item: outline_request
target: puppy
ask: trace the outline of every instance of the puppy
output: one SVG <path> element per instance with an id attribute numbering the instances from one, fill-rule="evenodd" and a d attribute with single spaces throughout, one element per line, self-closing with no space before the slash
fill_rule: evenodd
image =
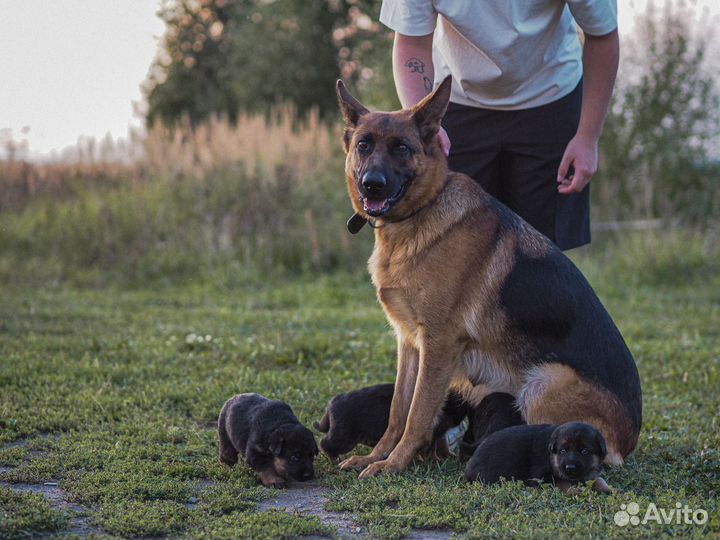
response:
<path id="1" fill-rule="evenodd" d="M 520 413 L 516 406 L 515 399 L 512 395 L 500 392 L 495 392 L 486 396 L 477 407 L 471 408 L 468 415 L 469 421 L 469 428 L 463 441 L 460 445 L 460 457 L 469 458 L 480 443 L 491 434 L 508 427 L 525 424 Z"/>
<path id="2" fill-rule="evenodd" d="M 270 400 L 256 393 L 247 393 L 234 396 L 225 403 L 218 418 L 219 447 L 219 460 L 228 465 L 234 465 L 238 460 L 238 454 L 242 455 L 249 466 L 258 473 L 261 481 L 266 487 L 285 488 L 289 479 L 304 481 L 311 479 L 314 475 L 313 459 L 319 452 L 312 432 L 300 423 L 290 407 L 282 401 Z"/>
<path id="3" fill-rule="evenodd" d="M 540 424 L 509 427 L 491 434 L 480 443 L 466 467 L 465 476 L 470 481 L 477 479 L 485 483 L 497 483 L 501 478 L 521 480 L 527 485 L 537 485 L 542 482 L 553 483 L 567 493 L 573 485 L 590 480 L 596 480 L 592 488 L 600 492 L 609 492 L 609 487 L 600 476 L 607 450 L 604 438 L 598 430 L 589 424 L 574 422 L 560 425 Z"/>
<path id="4" fill-rule="evenodd" d="M 338 456 L 350 452 L 358 443 L 373 447 L 381 439 L 388 425 L 390 410 L 394 389 L 394 384 L 380 384 L 337 395 L 331 399 L 320 422 L 314 422 L 315 430 L 327 434 L 320 442 L 321 449 L 331 460 L 336 460 Z M 468 411 L 468 407 L 463 401 L 459 394 L 451 392 L 448 396 L 444 408 L 436 420 L 433 430 L 433 439 L 429 451 L 439 457 L 447 457 L 450 453 L 443 435 L 449 429 L 461 423 Z"/>

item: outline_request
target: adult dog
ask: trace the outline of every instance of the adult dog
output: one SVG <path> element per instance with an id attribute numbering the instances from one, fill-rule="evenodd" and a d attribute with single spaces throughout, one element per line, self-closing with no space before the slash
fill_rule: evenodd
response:
<path id="1" fill-rule="evenodd" d="M 450 387 L 475 406 L 490 392 L 506 392 L 516 396 L 516 404 L 528 423 L 562 424 L 576 420 L 598 427 L 607 441 L 607 464 L 619 464 L 636 446 L 641 425 L 642 401 L 638 371 L 622 336 L 581 272 L 546 238 L 489 195 L 468 176 L 449 171 L 436 134 L 449 100 L 451 82 L 448 78 L 431 94 L 411 109 L 387 113 L 368 111 L 338 80 L 337 93 L 345 124 L 343 140 L 347 155 L 345 168 L 348 191 L 356 214 L 347 224 L 354 233 L 368 219 L 375 228 L 375 247 L 368 265 L 379 300 L 397 336 L 397 374 L 388 428 L 369 456 L 353 456 L 342 463 L 340 468 L 365 467 L 360 478 L 404 469 L 430 438 L 432 425 Z"/>

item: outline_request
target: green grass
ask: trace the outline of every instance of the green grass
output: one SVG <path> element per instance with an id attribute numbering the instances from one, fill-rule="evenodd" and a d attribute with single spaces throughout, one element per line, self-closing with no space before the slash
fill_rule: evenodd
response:
<path id="1" fill-rule="evenodd" d="M 136 289 L 48 287 L 31 288 L 4 287 L 0 296 L 0 466 L 9 467 L 0 477 L 4 482 L 57 482 L 68 498 L 86 508 L 88 522 L 113 536 L 185 536 L 191 538 L 270 538 L 333 534 L 315 517 L 259 511 L 257 502 L 272 496 L 245 466 L 229 468 L 217 463 L 214 423 L 224 399 L 238 392 L 255 391 L 288 401 L 306 425 L 319 418 L 328 399 L 339 392 L 394 379 L 394 340 L 366 275 L 361 272 L 308 278 L 238 281 L 230 288 L 207 281 Z M 553 489 L 529 489 L 513 483 L 491 486 L 464 483 L 458 462 L 415 464 L 399 476 L 359 481 L 353 473 L 340 473 L 323 458 L 316 461 L 319 481 L 335 488 L 328 508 L 354 513 L 370 535 L 398 539 L 414 528 L 446 528 L 470 538 L 677 537 L 720 538 L 720 429 L 718 425 L 720 370 L 720 261 L 702 240 L 670 235 L 599 246 L 575 256 L 623 332 L 638 363 L 644 390 L 645 420 L 639 448 L 625 467 L 608 472 L 607 479 L 618 491 L 609 498 L 586 490 L 570 498 Z M 69 520 L 41 498 L 0 489 L 0 538 L 66 530 Z M 621 504 L 633 501 L 670 509 L 678 502 L 709 511 L 711 521 L 703 526 L 677 524 L 617 527 L 612 521 Z"/>
<path id="2" fill-rule="evenodd" d="M 68 517 L 63 513 L 53 509 L 41 494 L 31 493 L 20 493 L 4 487 L 0 487 L 0 539 L 27 537 L 33 534 L 58 531 L 64 529 L 68 522 Z"/>

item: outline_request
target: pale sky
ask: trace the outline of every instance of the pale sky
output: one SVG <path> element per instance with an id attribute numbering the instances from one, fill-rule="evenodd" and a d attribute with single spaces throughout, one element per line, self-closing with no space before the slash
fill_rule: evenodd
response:
<path id="1" fill-rule="evenodd" d="M 32 153 L 43 154 L 75 144 L 80 135 L 93 136 L 99 139 L 109 132 L 114 137 L 126 137 L 129 126 L 141 126 L 142 120 L 133 113 L 133 103 L 142 101 L 140 85 L 145 79 L 165 26 L 156 15 L 159 5 L 158 0 L 0 0 L 4 20 L 0 32 L 0 128 L 11 128 L 15 139 L 27 138 Z M 24 136 L 20 130 L 29 125 L 30 131 Z"/>
<path id="2" fill-rule="evenodd" d="M 145 79 L 164 29 L 164 24 L 156 15 L 160 0 L 0 0 L 4 20 L 0 34 L 0 128 L 10 128 L 16 140 L 27 139 L 32 157 L 39 157 L 75 144 L 81 135 L 102 139 L 109 132 L 113 138 L 126 136 L 130 127 L 142 127 L 142 119 L 134 111 L 134 105 L 142 101 L 140 86 Z M 634 12 L 645 7 L 647 0 L 618 0 L 620 32 L 631 30 Z M 712 13 L 720 13 L 720 0 L 701 0 L 699 4 L 711 6 Z"/>

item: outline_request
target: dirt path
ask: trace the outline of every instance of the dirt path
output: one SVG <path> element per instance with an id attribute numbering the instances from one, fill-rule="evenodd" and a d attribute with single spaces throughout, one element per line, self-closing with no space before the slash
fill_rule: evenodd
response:
<path id="1" fill-rule="evenodd" d="M 67 501 L 64 497 L 64 492 L 59 488 L 55 482 L 46 482 L 43 484 L 31 484 L 0 482 L 0 487 L 9 488 L 18 492 L 40 493 L 45 497 L 48 502 L 54 509 L 66 512 L 70 515 L 70 522 L 68 528 L 62 531 L 62 535 L 68 535 L 87 536 L 93 534 L 103 534 L 103 530 L 89 523 L 85 516 L 87 511 L 84 507 Z M 0 472 L 11 468 L 1 467 Z"/>
<path id="2" fill-rule="evenodd" d="M 326 511 L 325 506 L 332 489 L 312 483 L 306 483 L 301 486 L 295 485 L 286 490 L 280 491 L 276 497 L 262 501 L 258 505 L 258 510 L 284 509 L 286 512 L 309 516 L 317 516 L 323 524 L 334 526 L 340 539 L 361 539 L 366 537 L 366 529 L 355 524 L 351 514 Z M 92 534 L 103 535 L 103 530 L 92 525 L 85 516 L 88 511 L 83 507 L 65 500 L 64 493 L 55 482 L 47 482 L 43 484 L 29 484 L 0 482 L 0 486 L 23 492 L 40 493 L 45 497 L 53 508 L 67 512 L 71 517 L 68 529 L 62 531 L 62 535 L 88 536 Z M 448 540 L 451 535 L 450 531 L 440 530 L 422 530 L 414 529 L 407 538 L 414 540 Z M 318 540 L 325 537 L 310 536 L 306 540 Z M 0 467 L 0 473 L 11 469 L 8 467 Z M 191 502 L 190 507 L 196 507 Z"/>
<path id="3" fill-rule="evenodd" d="M 329 512 L 323 508 L 332 489 L 309 482 L 301 485 L 293 484 L 287 490 L 279 491 L 277 497 L 260 502 L 258 506 L 261 511 L 283 508 L 288 512 L 316 516 L 325 524 L 335 527 L 340 538 L 362 538 L 363 529 L 354 524 L 351 515 L 344 513 Z"/>
<path id="4" fill-rule="evenodd" d="M 334 527 L 338 537 L 345 540 L 362 539 L 367 537 L 367 531 L 353 522 L 355 516 L 345 513 L 328 511 L 324 508 L 333 489 L 311 482 L 306 483 L 293 483 L 289 489 L 276 491 L 276 496 L 258 503 L 258 510 L 263 511 L 282 508 L 286 512 L 318 517 L 322 523 Z M 68 529 L 62 531 L 61 535 L 74 535 L 82 537 L 96 534 L 101 535 L 105 531 L 91 524 L 87 518 L 88 510 L 80 505 L 67 501 L 64 494 L 55 481 L 49 480 L 42 484 L 13 483 L 0 481 L 0 486 L 20 492 L 41 493 L 53 508 L 66 512 L 71 516 Z M 450 531 L 442 530 L 419 530 L 415 529 L 407 538 L 414 540 L 448 540 L 451 535 Z M 199 500 L 195 496 L 185 505 L 191 509 L 197 507 Z M 0 466 L 0 474 L 12 470 L 12 467 Z M 325 537 L 310 536 L 306 540 L 318 540 Z M 24 445 L 24 440 L 9 444 L 15 446 Z M 202 485 L 213 485 L 209 481 Z"/>
<path id="5" fill-rule="evenodd" d="M 366 537 L 366 529 L 353 523 L 353 518 L 352 514 L 332 512 L 328 511 L 324 508 L 332 489 L 310 482 L 301 484 L 293 484 L 286 490 L 280 491 L 277 496 L 259 503 L 259 509 L 263 511 L 282 508 L 288 512 L 316 516 L 325 524 L 336 527 L 338 537 L 342 539 L 358 539 Z M 414 540 L 446 540 L 450 538 L 452 532 L 445 530 L 424 530 L 414 529 L 407 538 Z M 310 540 L 315 540 L 322 537 L 306 537 Z"/>

